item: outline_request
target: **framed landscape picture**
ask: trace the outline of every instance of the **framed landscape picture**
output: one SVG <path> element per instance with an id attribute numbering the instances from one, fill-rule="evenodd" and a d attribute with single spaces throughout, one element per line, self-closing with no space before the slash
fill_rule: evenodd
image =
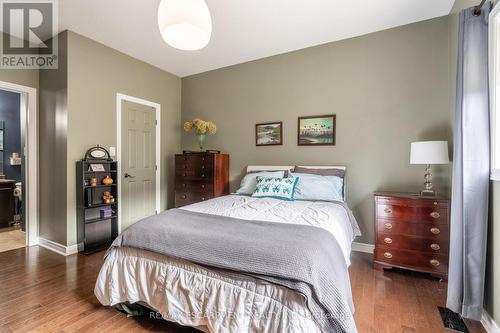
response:
<path id="1" fill-rule="evenodd" d="M 304 146 L 329 145 L 335 145 L 336 127 L 336 115 L 326 115 L 322 116 L 318 116 L 298 117 L 298 146 Z"/>
<path id="2" fill-rule="evenodd" d="M 256 146 L 282 145 L 283 141 L 282 142 L 282 137 L 283 129 L 282 122 L 273 122 L 269 123 L 264 123 L 256 124 L 255 130 L 256 134 Z"/>

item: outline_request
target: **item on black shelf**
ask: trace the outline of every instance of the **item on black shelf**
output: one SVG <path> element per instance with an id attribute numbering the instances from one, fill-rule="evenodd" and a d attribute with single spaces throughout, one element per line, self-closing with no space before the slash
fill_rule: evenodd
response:
<path id="1" fill-rule="evenodd" d="M 97 186 L 97 178 L 91 178 L 90 181 L 90 186 L 94 187 Z"/>
<path id="2" fill-rule="evenodd" d="M 90 188 L 87 188 L 86 191 L 86 205 L 87 207 L 91 207 L 92 205 L 92 192 Z"/>
<path id="3" fill-rule="evenodd" d="M 115 201 L 114 197 L 111 195 L 109 191 L 104 191 L 103 194 L 102 199 L 105 204 L 107 204 L 114 203 Z"/>
<path id="4" fill-rule="evenodd" d="M 91 148 L 85 153 L 85 157 L 82 159 L 85 161 L 112 161 L 112 160 L 108 151 L 104 148 L 98 145 L 96 146 Z"/>
<path id="5" fill-rule="evenodd" d="M 108 174 L 102 181 L 102 184 L 106 185 L 110 185 L 113 184 L 114 181 L 113 180 Z"/>
<path id="6" fill-rule="evenodd" d="M 113 216 L 113 209 L 112 211 L 111 207 L 104 207 L 100 209 L 100 217 L 103 218 L 109 218 Z"/>

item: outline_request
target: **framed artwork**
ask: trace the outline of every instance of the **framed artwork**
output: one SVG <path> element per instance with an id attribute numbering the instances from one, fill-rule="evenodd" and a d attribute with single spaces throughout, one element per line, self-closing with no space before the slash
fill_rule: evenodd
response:
<path id="1" fill-rule="evenodd" d="M 316 116 L 298 117 L 298 131 L 297 135 L 298 139 L 298 146 L 303 146 L 335 145 L 336 127 L 336 115 L 325 115 L 321 116 Z"/>
<path id="2" fill-rule="evenodd" d="M 256 142 L 256 146 L 283 145 L 282 135 L 283 137 L 283 129 L 282 122 L 271 122 L 269 123 L 264 123 L 256 124 L 255 127 Z"/>

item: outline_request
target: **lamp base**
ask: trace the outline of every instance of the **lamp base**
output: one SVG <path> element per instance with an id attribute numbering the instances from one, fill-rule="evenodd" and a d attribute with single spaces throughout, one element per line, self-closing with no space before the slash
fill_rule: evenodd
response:
<path id="1" fill-rule="evenodd" d="M 422 190 L 420 193 L 421 196 L 429 197 L 433 197 L 437 196 L 437 192 L 432 190 Z"/>

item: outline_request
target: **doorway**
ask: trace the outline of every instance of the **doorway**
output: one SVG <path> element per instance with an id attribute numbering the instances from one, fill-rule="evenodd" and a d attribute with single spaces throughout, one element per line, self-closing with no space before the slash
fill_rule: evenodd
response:
<path id="1" fill-rule="evenodd" d="M 0 81 L 0 252 L 38 244 L 38 204 L 37 200 L 38 182 L 37 174 L 38 168 L 38 140 L 36 102 L 36 89 L 7 82 Z"/>
<path id="2" fill-rule="evenodd" d="M 117 149 L 118 171 L 118 185 L 120 202 L 119 209 L 118 228 L 120 232 L 132 224 L 143 218 L 156 214 L 160 209 L 160 105 L 149 101 L 117 93 Z"/>
<path id="3" fill-rule="evenodd" d="M 26 246 L 26 227 L 24 210 L 25 202 L 23 187 L 25 183 L 25 171 L 22 151 L 25 144 L 25 133 L 24 128 L 26 117 L 22 114 L 25 109 L 21 107 L 22 100 L 21 93 L 4 90 L 0 90 L 0 252 L 16 249 Z"/>

